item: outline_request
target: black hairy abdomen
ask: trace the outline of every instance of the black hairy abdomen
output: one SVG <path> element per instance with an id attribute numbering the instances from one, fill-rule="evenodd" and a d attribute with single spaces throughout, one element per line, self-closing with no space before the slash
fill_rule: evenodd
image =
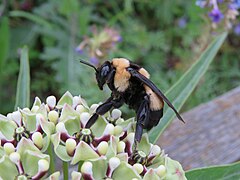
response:
<path id="1" fill-rule="evenodd" d="M 143 86 L 142 82 L 140 82 L 134 78 L 131 78 L 129 82 L 129 86 L 122 94 L 122 98 L 123 96 L 124 101 L 129 107 L 130 108 L 135 110 L 136 112 L 138 109 L 138 108 L 140 105 L 146 94 L 145 90 Z"/>
<path id="2" fill-rule="evenodd" d="M 163 115 L 163 107 L 162 109 L 155 111 L 150 111 L 150 113 L 149 122 L 146 124 L 145 124 L 144 128 L 148 130 L 149 130 L 158 124 Z"/>
<path id="3" fill-rule="evenodd" d="M 144 100 L 144 97 L 147 96 L 143 83 L 134 78 L 131 78 L 129 84 L 129 86 L 121 95 L 124 101 L 129 107 L 129 108 L 134 109 L 137 114 L 137 112 L 141 104 Z M 159 110 L 153 111 L 155 110 L 150 110 L 150 107 L 149 110 L 149 119 L 148 121 L 144 123 L 144 129 L 150 130 L 150 129 L 158 124 L 163 115 L 163 108 Z"/>

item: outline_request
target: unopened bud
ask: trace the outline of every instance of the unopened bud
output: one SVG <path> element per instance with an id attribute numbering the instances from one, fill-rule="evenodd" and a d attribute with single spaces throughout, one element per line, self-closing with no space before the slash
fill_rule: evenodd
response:
<path id="1" fill-rule="evenodd" d="M 82 164 L 81 171 L 81 172 L 87 174 L 92 175 L 93 174 L 92 167 L 93 166 L 91 162 L 85 162 Z"/>
<path id="2" fill-rule="evenodd" d="M 14 179 L 19 180 L 28 180 L 29 178 L 25 176 L 27 175 L 20 175 L 18 176 Z"/>
<path id="3" fill-rule="evenodd" d="M 69 156 L 73 156 L 74 151 L 76 147 L 76 141 L 73 139 L 70 138 L 66 140 L 66 149 Z"/>
<path id="4" fill-rule="evenodd" d="M 119 118 L 116 120 L 116 124 L 119 124 L 124 122 L 124 119 L 123 118 Z"/>
<path id="5" fill-rule="evenodd" d="M 3 147 L 5 152 L 6 152 L 7 156 L 8 155 L 14 152 L 15 150 L 15 148 L 13 144 L 11 143 L 5 143 Z"/>
<path id="6" fill-rule="evenodd" d="M 113 108 L 112 113 L 111 115 L 113 119 L 117 119 L 121 117 L 122 113 L 119 109 L 114 109 Z"/>
<path id="7" fill-rule="evenodd" d="M 109 159 L 109 166 L 112 171 L 117 168 L 120 164 L 120 159 L 116 157 L 113 157 Z"/>
<path id="8" fill-rule="evenodd" d="M 136 173 L 141 174 L 143 172 L 143 168 L 142 164 L 138 163 L 135 163 L 133 166 L 133 168 L 138 172 Z"/>
<path id="9" fill-rule="evenodd" d="M 77 105 L 76 110 L 77 112 L 81 113 L 86 112 L 86 108 L 82 105 Z"/>
<path id="10" fill-rule="evenodd" d="M 74 108 L 79 104 L 81 103 L 81 98 L 78 96 L 74 96 L 73 99 L 73 103 L 72 107 Z"/>
<path id="11" fill-rule="evenodd" d="M 151 149 L 150 155 L 152 156 L 156 156 L 160 154 L 161 152 L 161 148 L 157 145 L 153 145 Z"/>
<path id="12" fill-rule="evenodd" d="M 65 129 L 65 124 L 63 122 L 59 122 L 56 126 L 56 132 L 61 132 L 59 133 L 67 132 L 66 127 Z"/>
<path id="13" fill-rule="evenodd" d="M 108 143 L 106 141 L 102 141 L 98 146 L 97 148 L 98 152 L 102 155 L 105 155 L 107 153 L 108 147 Z"/>
<path id="14" fill-rule="evenodd" d="M 134 135 L 135 137 L 134 133 L 129 133 L 126 138 L 132 145 L 134 142 Z"/>
<path id="15" fill-rule="evenodd" d="M 72 171 L 71 175 L 71 179 L 74 180 L 80 180 L 82 176 L 82 174 L 80 172 Z"/>
<path id="16" fill-rule="evenodd" d="M 58 124 L 57 123 L 59 116 L 58 112 L 54 110 L 52 110 L 48 113 L 48 117 L 49 121 L 53 122 L 54 124 Z"/>
<path id="17" fill-rule="evenodd" d="M 83 112 L 82 114 L 81 112 L 80 119 L 81 123 L 82 121 L 83 126 L 85 126 L 88 121 L 90 117 L 90 114 L 87 112 Z"/>
<path id="18" fill-rule="evenodd" d="M 120 153 L 124 152 L 126 145 L 123 141 L 119 141 L 121 142 L 118 142 L 117 147 L 117 152 Z"/>
<path id="19" fill-rule="evenodd" d="M 38 162 L 38 171 L 40 172 L 44 172 L 48 171 L 49 167 L 49 162 L 48 161 L 44 159 L 40 159 Z"/>
<path id="20" fill-rule="evenodd" d="M 16 152 L 12 152 L 14 153 L 11 153 L 9 157 L 12 162 L 16 164 L 18 164 L 20 160 L 20 154 Z"/>
<path id="21" fill-rule="evenodd" d="M 49 107 L 51 110 L 55 107 L 56 103 L 56 99 L 55 96 L 49 96 L 48 98 L 47 96 L 46 102 Z"/>
<path id="22" fill-rule="evenodd" d="M 43 145 L 43 138 L 41 133 L 39 132 L 34 132 L 32 135 L 32 140 L 35 145 L 40 149 L 42 149 Z"/>
<path id="23" fill-rule="evenodd" d="M 159 167 L 155 169 L 155 173 L 156 172 L 158 176 L 163 177 L 166 175 L 166 167 L 164 165 L 160 165 Z"/>
<path id="24" fill-rule="evenodd" d="M 117 125 L 117 126 L 114 127 L 114 135 L 119 135 L 123 132 L 123 128 L 122 127 Z"/>
<path id="25" fill-rule="evenodd" d="M 106 128 L 105 129 L 103 134 L 106 135 L 108 134 L 113 135 L 114 133 L 114 125 L 112 124 L 107 124 Z"/>
<path id="26" fill-rule="evenodd" d="M 90 108 L 90 112 L 92 113 L 96 111 L 96 110 L 99 105 L 100 104 L 92 104 Z"/>

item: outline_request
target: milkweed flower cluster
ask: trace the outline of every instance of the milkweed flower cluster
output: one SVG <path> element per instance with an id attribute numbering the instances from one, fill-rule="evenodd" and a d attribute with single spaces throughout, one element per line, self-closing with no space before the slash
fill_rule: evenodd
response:
<path id="1" fill-rule="evenodd" d="M 72 179 L 85 179 L 89 180 L 100 179 L 112 179 L 116 180 L 125 179 L 135 180 L 144 179 L 160 180 L 165 179 L 186 179 L 185 174 L 180 164 L 166 155 L 160 147 L 149 142 L 147 134 L 144 134 L 141 141 L 138 145 L 137 150 L 133 150 L 134 138 L 134 132 L 135 122 L 133 117 L 124 121 L 120 109 L 115 109 L 98 118 L 97 122 L 90 128 L 84 128 L 90 117 L 95 111 L 99 104 L 95 104 L 88 106 L 85 100 L 80 96 L 73 96 L 67 91 L 58 102 L 54 96 L 49 96 L 44 104 L 36 97 L 31 109 L 28 108 L 20 109 L 6 116 L 0 115 L 0 137 L 1 141 L 0 152 L 0 179 L 40 179 L 44 178 L 53 180 L 58 179 L 62 176 L 60 171 L 53 173 L 49 173 L 51 158 L 55 159 L 55 155 L 64 162 L 72 166 L 78 165 L 78 170 L 74 169 L 69 173 Z M 48 154 L 50 148 L 53 148 L 53 154 Z"/>
<path id="2" fill-rule="evenodd" d="M 239 14 L 240 2 L 240 0 L 197 0 L 196 3 L 196 5 L 202 8 L 209 8 L 211 9 L 208 14 L 208 15 L 212 22 L 212 27 L 215 29 L 221 25 L 223 25 L 227 30 L 233 28 L 235 33 L 237 30 L 237 35 L 239 30 L 238 30 L 240 25 L 236 22 L 236 19 Z"/>
<path id="3" fill-rule="evenodd" d="M 80 53 L 81 55 L 85 51 L 89 57 L 90 61 L 94 64 L 97 65 L 102 62 L 99 62 L 104 59 L 109 52 L 115 48 L 116 43 L 120 42 L 122 39 L 118 31 L 114 29 L 109 27 L 106 27 L 102 30 L 100 31 L 99 32 L 95 26 L 93 27 L 92 28 L 92 37 L 88 37 L 86 36 L 82 42 L 75 48 L 76 52 Z"/>

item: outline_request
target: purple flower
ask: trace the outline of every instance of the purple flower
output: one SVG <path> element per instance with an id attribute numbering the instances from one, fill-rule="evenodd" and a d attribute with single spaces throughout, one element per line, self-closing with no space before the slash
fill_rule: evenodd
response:
<path id="1" fill-rule="evenodd" d="M 238 24 L 234 27 L 234 33 L 239 36 L 240 36 L 240 23 Z"/>
<path id="2" fill-rule="evenodd" d="M 219 23 L 224 17 L 224 16 L 218 8 L 213 8 L 213 10 L 208 14 L 211 19 L 214 23 Z"/>
<path id="3" fill-rule="evenodd" d="M 207 1 L 205 0 L 197 0 L 196 3 L 196 5 L 202 8 L 204 8 L 207 3 Z"/>
<path id="4" fill-rule="evenodd" d="M 223 3 L 225 1 L 223 0 L 217 0 L 217 3 Z"/>
<path id="5" fill-rule="evenodd" d="M 75 52 L 80 53 L 78 54 L 83 54 L 83 48 L 82 50 L 79 46 L 75 48 Z"/>
<path id="6" fill-rule="evenodd" d="M 95 65 L 98 65 L 99 63 L 99 59 L 93 56 L 93 57 L 90 58 L 90 62 Z"/>
<path id="7" fill-rule="evenodd" d="M 240 0 L 233 0 L 231 4 L 230 3 L 231 8 L 238 9 L 240 8 Z"/>
<path id="8" fill-rule="evenodd" d="M 187 21 L 186 17 L 180 17 L 182 18 L 178 19 L 178 26 L 181 28 L 185 28 L 187 23 Z"/>
<path id="9" fill-rule="evenodd" d="M 116 39 L 117 39 L 117 42 L 121 42 L 122 40 L 122 36 L 119 35 Z"/>

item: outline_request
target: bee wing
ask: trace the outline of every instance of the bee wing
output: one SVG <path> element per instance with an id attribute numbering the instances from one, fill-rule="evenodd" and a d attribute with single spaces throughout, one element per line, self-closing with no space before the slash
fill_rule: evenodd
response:
<path id="1" fill-rule="evenodd" d="M 136 70 L 132 68 L 128 68 L 128 70 L 132 76 L 133 77 L 137 78 L 139 80 L 152 89 L 158 96 L 162 98 L 175 113 L 179 120 L 180 120 L 185 123 L 183 119 L 172 104 L 167 98 L 156 86 L 152 81 L 140 73 Z"/>

